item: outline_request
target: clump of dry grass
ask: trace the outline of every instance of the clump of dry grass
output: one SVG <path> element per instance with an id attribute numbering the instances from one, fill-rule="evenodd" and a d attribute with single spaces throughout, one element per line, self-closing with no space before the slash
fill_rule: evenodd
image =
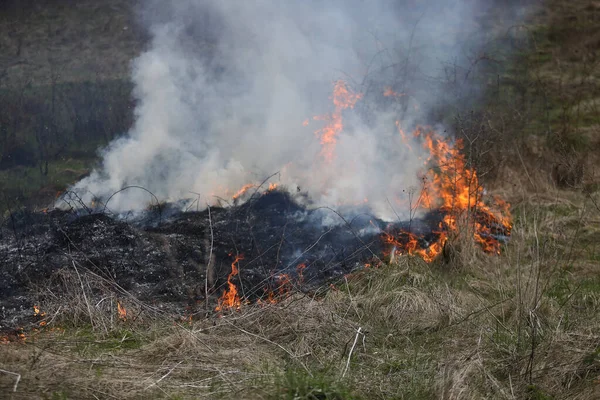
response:
<path id="1" fill-rule="evenodd" d="M 545 244 L 542 235 L 554 236 L 556 224 L 547 210 L 531 210 L 523 205 L 525 211 L 517 216 L 512 241 L 500 257 L 462 254 L 468 263 L 449 270 L 444 262 L 429 264 L 412 257 L 397 257 L 394 264 L 350 274 L 322 297 L 295 294 L 272 306 L 247 306 L 240 311 L 191 322 L 165 315 L 120 321 L 114 307 L 101 308 L 108 303 L 106 283 L 71 269 L 58 275 L 67 290 L 60 299 L 65 313 L 51 324 L 71 322 L 64 330 L 41 334 L 24 343 L 0 347 L 0 357 L 7 369 L 23 374 L 19 394 L 28 398 L 45 393 L 63 393 L 68 397 L 94 397 L 138 398 L 151 396 L 181 398 L 307 398 L 317 394 L 334 398 L 519 398 L 552 395 L 557 397 L 590 398 L 598 387 L 600 337 L 593 329 L 599 318 L 585 311 L 597 305 L 598 294 L 592 290 L 570 290 L 560 297 L 556 293 L 568 257 L 553 240 Z M 90 319 L 88 304 L 99 305 Z M 107 299 L 100 303 L 90 301 L 96 295 Z M 48 294 L 46 309 L 56 300 Z"/>
<path id="2" fill-rule="evenodd" d="M 139 301 L 132 295 L 120 287 L 116 283 L 97 274 L 73 261 L 71 265 L 55 272 L 49 281 L 42 287 L 33 288 L 34 293 L 37 293 L 38 300 L 45 318 L 43 319 L 44 325 L 50 323 L 64 327 L 88 325 L 91 330 L 97 333 L 109 334 L 127 324 L 139 323 L 145 324 L 152 320 L 156 314 L 157 310 Z"/>
<path id="3" fill-rule="evenodd" d="M 474 243 L 468 229 L 452 240 L 457 256 L 428 264 L 416 257 L 400 256 L 387 265 L 365 269 L 342 278 L 332 289 L 311 295 L 296 293 L 276 304 L 245 306 L 240 311 L 193 321 L 144 305 L 107 280 L 74 264 L 57 273 L 51 286 L 63 288 L 60 292 L 43 291 L 39 301 L 49 328 L 60 326 L 62 330 L 47 331 L 29 337 L 25 343 L 0 346 L 0 358 L 7 369 L 23 376 L 17 395 L 29 398 L 50 393 L 70 397 L 112 397 L 133 399 L 150 396 L 180 398 L 480 398 L 592 398 L 597 395 L 600 372 L 600 335 L 595 331 L 600 321 L 600 281 L 596 278 L 598 254 L 591 241 L 600 213 L 588 196 L 561 191 L 528 197 L 513 206 L 515 217 L 511 242 L 502 248 L 501 256 L 487 255 Z M 119 318 L 117 302 L 128 310 L 127 318 Z"/>

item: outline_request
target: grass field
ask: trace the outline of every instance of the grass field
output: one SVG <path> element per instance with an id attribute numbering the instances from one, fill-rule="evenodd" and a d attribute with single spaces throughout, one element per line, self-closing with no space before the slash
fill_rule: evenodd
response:
<path id="1" fill-rule="evenodd" d="M 600 399 L 600 133 L 600 2 L 588 0 L 565 1 L 549 0 L 521 28 L 527 42 L 502 71 L 497 91 L 488 92 L 479 112 L 490 133 L 489 154 L 480 161 L 500 165 L 484 179 L 487 187 L 509 199 L 513 216 L 512 238 L 497 257 L 486 254 L 463 237 L 452 239 L 453 257 L 428 264 L 417 257 L 403 256 L 377 268 L 368 268 L 347 276 L 332 287 L 310 295 L 294 294 L 274 305 L 246 307 L 220 317 L 213 314 L 184 315 L 175 319 L 166 313 L 152 311 L 129 297 L 107 293 L 93 275 L 84 273 L 79 281 L 68 269 L 64 271 L 65 292 L 60 300 L 47 293 L 38 320 L 47 323 L 36 332 L 26 331 L 26 339 L 0 345 L 0 369 L 14 374 L 0 372 L 0 395 L 13 399 L 149 398 L 298 399 Z M 67 160 L 52 167 L 64 186 L 89 167 L 84 162 Z M 26 175 L 36 182 L 35 168 L 10 171 L 14 183 Z M 93 292 L 105 299 L 100 308 L 87 297 Z M 118 318 L 117 300 L 128 310 L 128 318 Z"/>
<path id="2" fill-rule="evenodd" d="M 0 355 L 5 369 L 22 373 L 21 388 L 13 398 L 30 398 L 31 394 L 48 398 L 244 398 L 333 399 L 366 398 L 386 399 L 473 398 L 590 399 L 600 395 L 600 281 L 597 274 L 599 249 L 594 240 L 600 232 L 600 210 L 568 193 L 561 193 L 561 197 L 534 195 L 514 205 L 515 219 L 513 238 L 501 256 L 493 257 L 464 242 L 452 264 L 440 261 L 428 265 L 418 258 L 400 257 L 392 264 L 351 274 L 325 292 L 311 296 L 296 294 L 273 306 L 248 306 L 221 317 L 204 318 L 204 314 L 173 320 L 165 315 L 148 313 L 129 298 L 119 299 L 135 319 L 124 321 L 118 318 L 114 306 L 107 311 L 89 310 L 77 289 L 57 303 L 46 302 L 46 321 L 61 329 L 30 335 L 24 343 L 0 346 Z M 83 276 L 85 284 L 95 289 L 93 276 Z"/>

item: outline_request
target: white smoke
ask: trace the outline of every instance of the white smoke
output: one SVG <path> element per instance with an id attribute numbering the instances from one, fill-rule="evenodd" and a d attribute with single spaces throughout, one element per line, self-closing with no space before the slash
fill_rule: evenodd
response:
<path id="1" fill-rule="evenodd" d="M 96 198 L 105 199 L 127 185 L 141 185 L 166 202 L 202 195 L 201 203 L 213 203 L 217 197 L 230 198 L 243 184 L 259 182 L 278 171 L 273 181 L 294 191 L 299 188 L 321 207 L 367 203 L 378 216 L 392 218 L 392 204 L 402 216 L 409 212 L 399 205 L 411 188 L 419 185 L 418 171 L 424 165 L 419 144 L 404 144 L 394 123 L 398 118 L 407 132 L 417 124 L 426 124 L 429 110 L 445 98 L 439 83 L 445 62 L 461 63 L 465 60 L 464 38 L 479 29 L 475 19 L 482 2 L 465 0 L 438 0 L 430 2 L 381 0 L 288 0 L 284 1 L 204 0 L 144 1 L 139 5 L 152 37 L 148 49 L 133 62 L 132 74 L 138 103 L 135 123 L 127 135 L 104 149 L 102 166 L 72 188 L 86 201 Z M 345 129 L 339 134 L 334 160 L 328 164 L 323 160 L 318 136 L 313 132 L 326 124 L 311 117 L 330 113 L 333 82 L 343 78 L 352 89 L 364 95 L 353 110 L 343 112 Z M 127 210 L 146 207 L 151 199 L 145 191 L 130 190 L 117 194 L 108 205 L 111 210 Z M 406 93 L 401 100 L 381 96 L 385 85 Z"/>

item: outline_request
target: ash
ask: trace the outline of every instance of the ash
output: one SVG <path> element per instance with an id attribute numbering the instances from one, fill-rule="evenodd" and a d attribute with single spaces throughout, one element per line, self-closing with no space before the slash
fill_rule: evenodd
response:
<path id="1" fill-rule="evenodd" d="M 257 300 L 274 287 L 276 278 L 284 273 L 294 278 L 295 290 L 311 292 L 383 255 L 385 249 L 380 233 L 391 225 L 359 210 L 344 213 L 324 208 L 308 208 L 297 203 L 284 191 L 271 191 L 237 206 L 215 207 L 199 212 L 176 212 L 177 205 L 168 205 L 135 215 L 112 216 L 90 210 L 54 210 L 44 213 L 20 212 L 5 219 L 0 230 L 0 330 L 12 329 L 23 324 L 42 291 L 57 292 L 55 275 L 65 269 L 91 272 L 110 284 L 116 292 L 124 292 L 153 306 L 168 305 L 175 310 L 193 306 L 203 307 L 206 301 L 214 302 L 221 293 L 236 255 L 244 256 L 238 265 L 240 272 L 234 279 L 244 299 L 251 301 Z M 439 222 L 439 217 L 433 214 L 425 219 L 411 222 L 413 231 L 430 232 Z M 391 224 L 396 228 L 408 228 L 408 222 Z M 297 271 L 302 264 L 301 277 Z"/>

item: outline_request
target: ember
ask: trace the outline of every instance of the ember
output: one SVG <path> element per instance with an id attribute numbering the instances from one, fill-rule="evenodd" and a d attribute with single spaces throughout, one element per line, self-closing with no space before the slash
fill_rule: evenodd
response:
<path id="1" fill-rule="evenodd" d="M 296 268 L 298 279 L 299 284 L 305 283 L 304 282 L 304 271 L 306 268 L 307 267 L 306 264 L 302 263 L 296 267 Z"/>
<path id="2" fill-rule="evenodd" d="M 122 306 L 120 302 L 117 301 L 117 308 L 118 316 L 120 320 L 125 321 L 127 320 L 127 310 Z"/>

